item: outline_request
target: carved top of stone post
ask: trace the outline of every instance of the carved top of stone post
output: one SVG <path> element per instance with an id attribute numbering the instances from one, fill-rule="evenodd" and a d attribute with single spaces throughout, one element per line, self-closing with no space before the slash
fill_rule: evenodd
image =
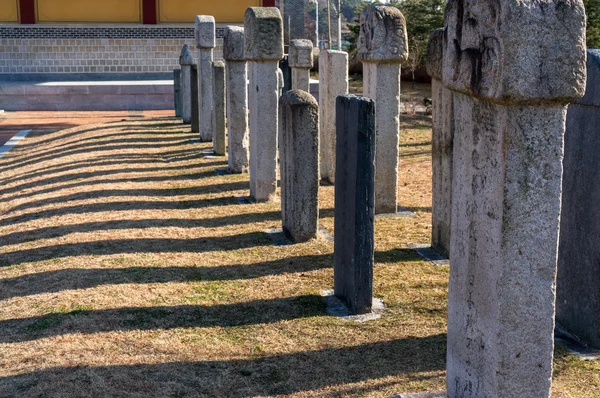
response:
<path id="1" fill-rule="evenodd" d="M 244 52 L 244 28 L 236 26 L 226 26 L 223 39 L 223 58 L 227 61 L 245 61 Z"/>
<path id="2" fill-rule="evenodd" d="M 196 48 L 213 48 L 216 46 L 215 41 L 215 20 L 213 16 L 201 15 L 197 15 L 195 22 L 195 28 Z"/>
<path id="3" fill-rule="evenodd" d="M 312 41 L 304 39 L 295 39 L 290 41 L 288 61 L 291 68 L 312 68 L 314 65 L 313 49 L 313 45 Z"/>
<path id="4" fill-rule="evenodd" d="M 505 104 L 543 103 L 567 103 L 583 95 L 585 88 L 586 73 L 585 68 L 585 15 L 582 0 L 449 0 L 445 12 L 445 30 L 443 60 L 443 82 L 448 88 L 477 97 Z"/>
<path id="5" fill-rule="evenodd" d="M 184 44 L 180 55 L 179 62 L 180 65 L 191 65 L 195 64 L 194 58 L 187 44 Z"/>
<path id="6" fill-rule="evenodd" d="M 428 74 L 433 78 L 441 81 L 442 79 L 443 48 L 444 44 L 444 29 L 436 29 L 431 35 L 429 39 L 427 48 L 426 57 L 426 65 Z"/>
<path id="7" fill-rule="evenodd" d="M 283 25 L 281 16 L 279 10 L 274 7 L 251 7 L 246 10 L 244 22 L 245 36 L 245 59 L 250 60 L 262 61 L 265 60 L 278 60 L 282 59 L 284 54 L 283 37 Z"/>
<path id="8" fill-rule="evenodd" d="M 402 14 L 396 7 L 379 5 L 369 5 L 362 13 L 360 19 L 360 30 L 358 50 L 358 57 L 362 62 L 385 63 L 404 63 L 408 58 L 408 44 L 405 18 Z"/>

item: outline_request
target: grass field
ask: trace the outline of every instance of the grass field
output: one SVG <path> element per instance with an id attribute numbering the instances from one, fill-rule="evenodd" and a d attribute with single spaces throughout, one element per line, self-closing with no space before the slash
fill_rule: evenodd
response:
<path id="1" fill-rule="evenodd" d="M 417 217 L 376 219 L 375 293 L 387 306 L 381 319 L 364 323 L 350 322 L 327 315 L 321 294 L 333 286 L 333 245 L 324 237 L 300 245 L 274 246 L 265 231 L 280 226 L 280 203 L 239 204 L 238 198 L 248 196 L 248 175 L 216 175 L 215 170 L 226 167 L 226 159 L 203 156 L 211 145 L 191 145 L 189 128 L 170 118 L 97 124 L 31 135 L 0 162 L 0 397 L 199 397 L 203 396 L 386 397 L 403 392 L 440 390 L 444 387 L 448 269 L 425 262 L 407 246 L 414 243 L 428 243 L 431 229 L 431 117 L 419 114 L 402 117 L 399 204 L 416 212 Z M 584 362 L 557 348 L 553 397 L 600 397 L 600 362 Z M 320 187 L 320 223 L 333 234 L 333 186 Z"/>

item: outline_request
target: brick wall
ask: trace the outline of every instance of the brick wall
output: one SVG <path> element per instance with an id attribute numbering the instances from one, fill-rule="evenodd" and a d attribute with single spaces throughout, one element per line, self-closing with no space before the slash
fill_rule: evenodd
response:
<path id="1" fill-rule="evenodd" d="M 168 73 L 178 66 L 178 59 L 182 47 L 186 42 L 194 52 L 194 28 L 182 26 L 118 26 L 0 26 L 0 74 L 26 74 L 71 73 Z M 215 59 L 222 59 L 222 41 L 223 27 L 217 27 L 217 47 L 215 51 Z"/>

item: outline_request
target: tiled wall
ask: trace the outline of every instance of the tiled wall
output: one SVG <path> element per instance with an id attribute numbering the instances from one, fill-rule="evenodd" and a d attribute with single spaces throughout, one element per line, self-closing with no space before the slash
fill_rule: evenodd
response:
<path id="1" fill-rule="evenodd" d="M 178 66 L 179 55 L 182 47 L 186 42 L 194 52 L 194 27 L 142 26 L 84 26 L 26 26 L 0 26 L 0 74 L 94 73 L 168 73 Z M 217 47 L 215 51 L 215 59 L 222 59 L 222 39 L 223 27 L 218 27 L 217 32 Z"/>

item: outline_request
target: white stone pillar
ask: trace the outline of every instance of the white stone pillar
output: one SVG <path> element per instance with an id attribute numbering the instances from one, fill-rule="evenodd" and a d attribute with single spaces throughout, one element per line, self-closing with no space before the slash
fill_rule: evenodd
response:
<path id="1" fill-rule="evenodd" d="M 212 142 L 215 128 L 215 121 L 213 109 L 214 102 L 213 91 L 213 71 L 212 67 L 213 59 L 213 50 L 215 46 L 215 21 L 213 16 L 199 15 L 195 21 L 195 29 L 196 45 L 199 51 L 198 56 L 199 96 L 200 118 L 200 140 L 203 142 Z"/>
<path id="2" fill-rule="evenodd" d="M 228 147 L 228 165 L 231 173 L 243 173 L 248 171 L 249 163 L 248 105 L 248 95 L 247 84 L 248 76 L 246 62 L 244 56 L 244 28 L 235 26 L 226 26 L 223 41 L 223 56 L 226 62 L 226 100 Z"/>
<path id="3" fill-rule="evenodd" d="M 250 123 L 250 194 L 257 201 L 269 201 L 276 194 L 277 180 L 278 91 L 278 61 L 283 58 L 283 33 L 281 16 L 278 9 L 274 7 L 249 7 L 245 15 L 245 58 L 249 61 L 248 65 L 250 78 L 249 93 Z"/>
<path id="4" fill-rule="evenodd" d="M 358 56 L 363 63 L 364 89 L 364 95 L 374 100 L 376 105 L 376 166 L 375 189 L 375 214 L 395 213 L 397 208 L 399 142 L 400 118 L 400 66 L 408 57 L 408 50 L 405 18 L 396 7 L 379 5 L 371 5 L 365 9 L 361 15 L 361 23 Z"/>
<path id="5" fill-rule="evenodd" d="M 446 7 L 442 70 L 443 84 L 454 92 L 454 145 L 450 276 L 448 318 L 447 389 L 448 397 L 546 398 L 550 396 L 554 345 L 555 286 L 561 195 L 562 163 L 567 103 L 583 95 L 585 88 L 585 16 L 582 1 L 551 0 L 541 3 L 535 0 L 498 0 L 480 8 L 480 3 L 452 0 Z"/>
<path id="6" fill-rule="evenodd" d="M 292 71 L 292 89 L 302 90 L 310 93 L 310 71 L 314 65 L 313 48 L 312 42 L 310 40 L 300 39 L 295 39 L 290 42 L 288 60 L 290 66 Z"/>
<path id="7" fill-rule="evenodd" d="M 192 114 L 191 103 L 192 105 L 191 94 L 192 90 L 191 83 L 191 65 L 195 63 L 192 55 L 187 44 L 184 44 L 181 53 L 179 61 L 181 68 L 181 86 L 182 108 L 182 112 L 183 124 L 191 124 Z"/>
<path id="8" fill-rule="evenodd" d="M 443 86 L 442 78 L 443 40 L 444 30 L 439 28 L 430 37 L 427 50 L 427 70 L 432 79 L 432 190 L 432 248 L 448 257 L 450 248 L 452 196 L 453 147 L 454 131 L 453 98 L 453 92 Z"/>
<path id="9" fill-rule="evenodd" d="M 335 181 L 336 157 L 336 101 L 337 97 L 348 93 L 348 54 L 342 51 L 326 50 L 321 50 L 319 60 L 319 109 L 320 115 L 319 119 L 320 125 L 321 178 L 333 184 Z"/>

